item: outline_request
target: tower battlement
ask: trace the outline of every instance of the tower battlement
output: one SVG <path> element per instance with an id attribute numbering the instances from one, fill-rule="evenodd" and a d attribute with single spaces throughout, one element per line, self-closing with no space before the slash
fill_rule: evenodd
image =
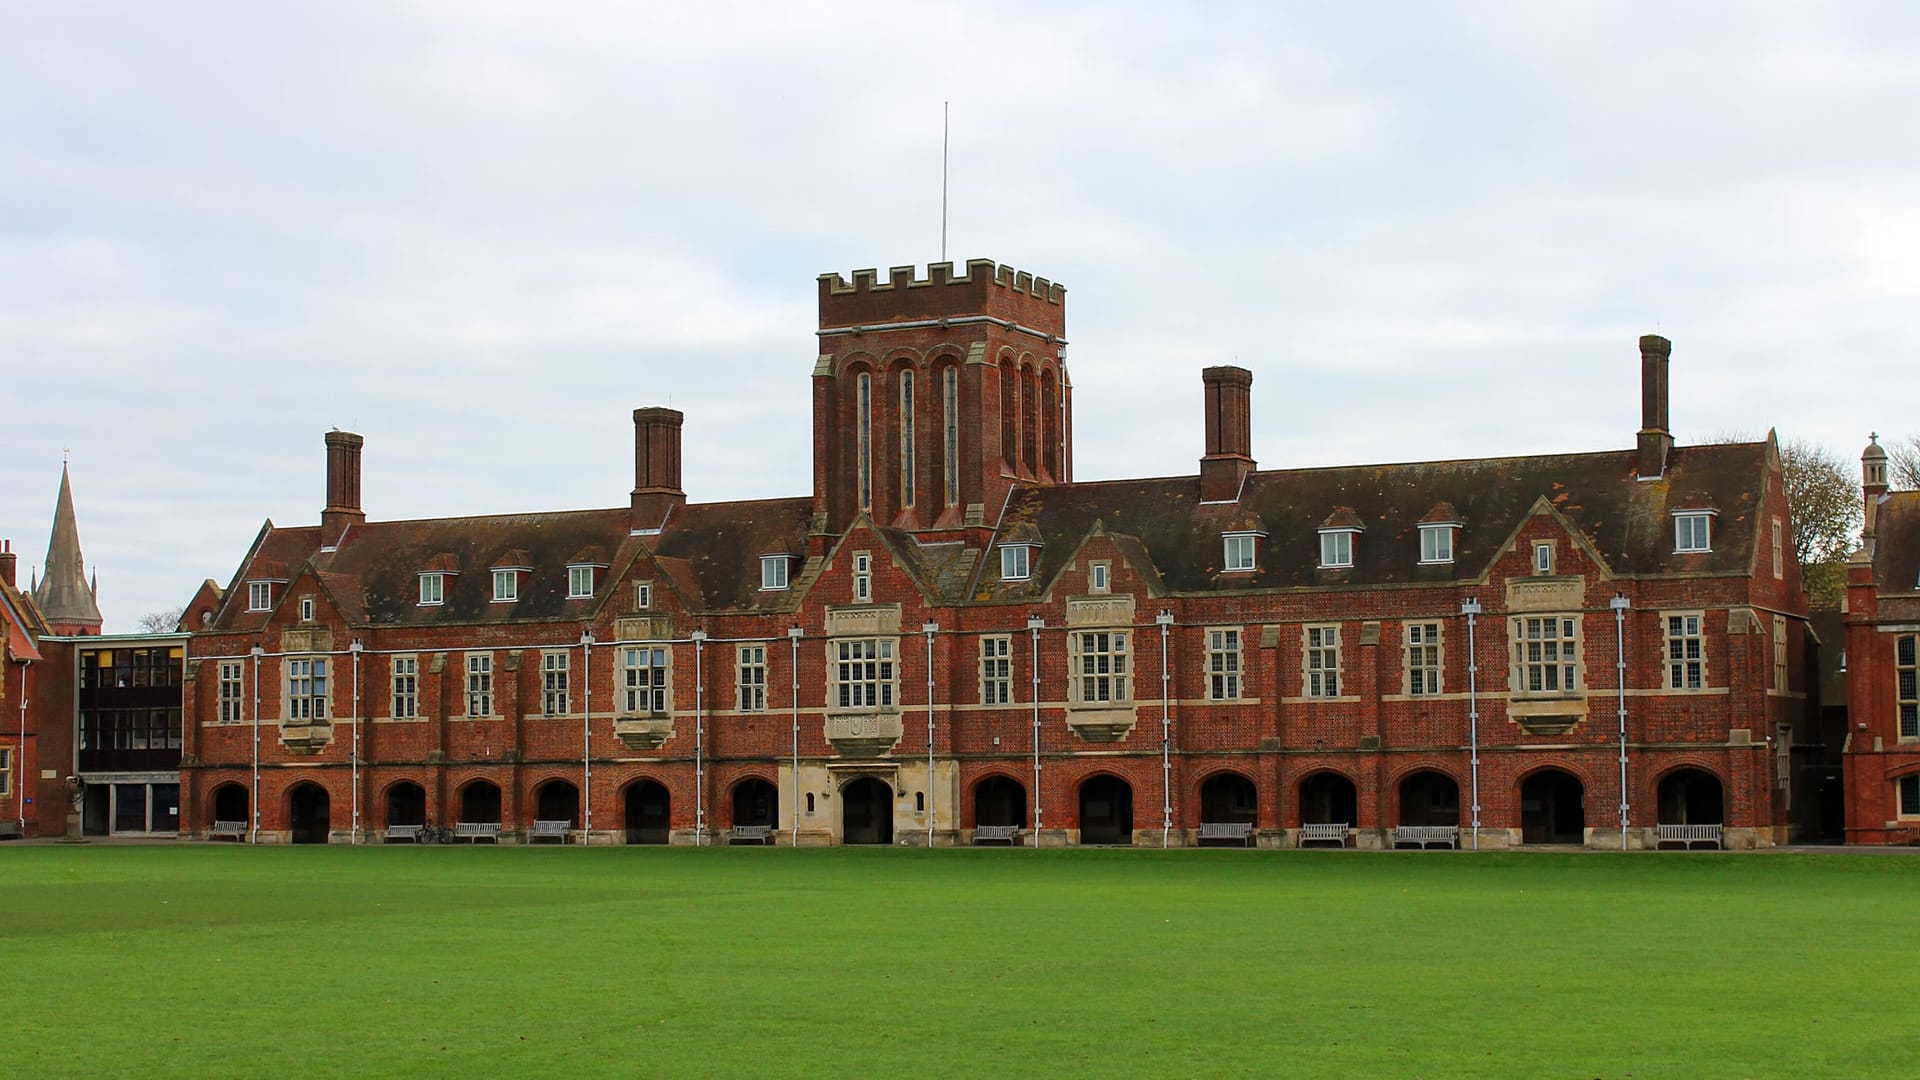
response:
<path id="1" fill-rule="evenodd" d="M 1063 339 L 1065 286 L 983 258 L 967 261 L 958 275 L 952 262 L 929 263 L 925 277 L 918 277 L 914 266 L 891 267 L 884 280 L 877 269 L 853 270 L 850 281 L 836 272 L 819 275 L 820 328 L 829 329 L 988 315 Z"/>

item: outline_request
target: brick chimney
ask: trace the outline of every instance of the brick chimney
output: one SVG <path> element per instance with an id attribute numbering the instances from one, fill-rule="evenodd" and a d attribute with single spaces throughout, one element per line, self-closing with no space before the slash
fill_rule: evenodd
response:
<path id="1" fill-rule="evenodd" d="M 1643 416 L 1641 429 L 1638 433 L 1638 476 L 1644 480 L 1662 477 L 1673 442 L 1669 425 L 1669 364 L 1672 343 L 1662 336 L 1649 334 L 1640 338 Z"/>
<path id="2" fill-rule="evenodd" d="M 685 414 L 671 408 L 649 407 L 634 410 L 635 440 L 635 486 L 631 496 L 631 528 L 636 531 L 661 529 L 673 508 L 683 506 L 686 500 L 681 478 L 681 434 Z"/>
<path id="3" fill-rule="evenodd" d="M 361 506 L 361 453 L 365 439 L 357 434 L 336 429 L 327 433 L 325 439 L 327 450 L 327 486 L 326 505 L 323 511 L 321 546 L 329 548 L 336 547 L 351 525 L 365 522 L 365 514 Z"/>
<path id="4" fill-rule="evenodd" d="M 8 587 L 17 587 L 17 556 L 12 552 L 10 540 L 0 540 L 0 582 L 4 582 Z"/>
<path id="5" fill-rule="evenodd" d="M 1205 453 L 1200 462 L 1201 500 L 1209 503 L 1237 500 L 1244 479 L 1256 464 L 1250 453 L 1250 392 L 1252 372 L 1235 366 L 1215 366 L 1202 371 L 1205 400 Z"/>

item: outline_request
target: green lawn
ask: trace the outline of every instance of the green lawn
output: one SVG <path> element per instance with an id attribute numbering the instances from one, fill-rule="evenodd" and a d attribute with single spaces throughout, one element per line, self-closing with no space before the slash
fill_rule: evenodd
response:
<path id="1" fill-rule="evenodd" d="M 10 1000 L 0 1060 L 5 1075 L 745 1074 L 940 1077 L 960 1074 L 1502 1076 L 1890 1075 L 1911 1070 L 1915 1035 L 1908 1007 L 1920 985 L 1920 858 L 1832 856 L 784 849 L 260 848 L 205 844 L 174 847 L 12 846 L 0 850 L 0 964 Z"/>

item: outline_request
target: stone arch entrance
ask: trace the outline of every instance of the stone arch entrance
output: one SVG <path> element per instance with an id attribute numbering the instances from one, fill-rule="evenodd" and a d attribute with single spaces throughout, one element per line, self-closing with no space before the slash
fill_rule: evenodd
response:
<path id="1" fill-rule="evenodd" d="M 841 789 L 843 843 L 850 845 L 887 845 L 893 842 L 893 789 L 887 782 L 867 776 L 852 780 Z"/>
<path id="2" fill-rule="evenodd" d="M 426 823 L 426 795 L 422 786 L 411 781 L 400 781 L 388 788 L 386 796 L 386 825 L 391 826 L 418 826 Z"/>
<path id="3" fill-rule="evenodd" d="M 1561 769 L 1547 768 L 1529 775 L 1520 785 L 1522 840 L 1523 844 L 1583 844 L 1585 840 L 1584 786 L 1576 777 Z"/>
<path id="4" fill-rule="evenodd" d="M 1017 826 L 1023 828 L 1028 827 L 1028 812 L 1025 788 L 1021 783 L 1009 777 L 998 775 L 982 780 L 974 789 L 974 817 L 976 826 Z"/>
<path id="5" fill-rule="evenodd" d="M 1658 824 L 1724 825 L 1723 784 L 1717 777 L 1702 769 L 1689 767 L 1675 770 L 1661 779 L 1657 786 Z"/>
<path id="6" fill-rule="evenodd" d="M 1080 845 L 1131 845 L 1133 830 L 1133 792 L 1130 784 L 1117 777 L 1104 774 L 1085 780 L 1079 790 Z"/>
<path id="7" fill-rule="evenodd" d="M 670 794 L 664 785 L 652 780 L 639 780 L 628 786 L 624 798 L 626 842 L 630 844 L 667 844 L 670 838 Z"/>
<path id="8" fill-rule="evenodd" d="M 297 844 L 324 844 L 328 842 L 330 829 L 330 797 L 324 788 L 312 782 L 302 781 L 291 789 L 288 796 L 290 842 Z"/>

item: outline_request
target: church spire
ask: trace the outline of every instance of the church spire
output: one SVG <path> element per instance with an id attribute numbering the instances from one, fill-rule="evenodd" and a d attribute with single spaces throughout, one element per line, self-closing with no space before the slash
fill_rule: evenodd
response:
<path id="1" fill-rule="evenodd" d="M 33 596 L 52 632 L 59 635 L 99 634 L 103 621 L 95 597 L 95 589 L 88 583 L 80 544 L 68 470 L 64 464 L 45 566 L 45 576 L 36 583 Z"/>

